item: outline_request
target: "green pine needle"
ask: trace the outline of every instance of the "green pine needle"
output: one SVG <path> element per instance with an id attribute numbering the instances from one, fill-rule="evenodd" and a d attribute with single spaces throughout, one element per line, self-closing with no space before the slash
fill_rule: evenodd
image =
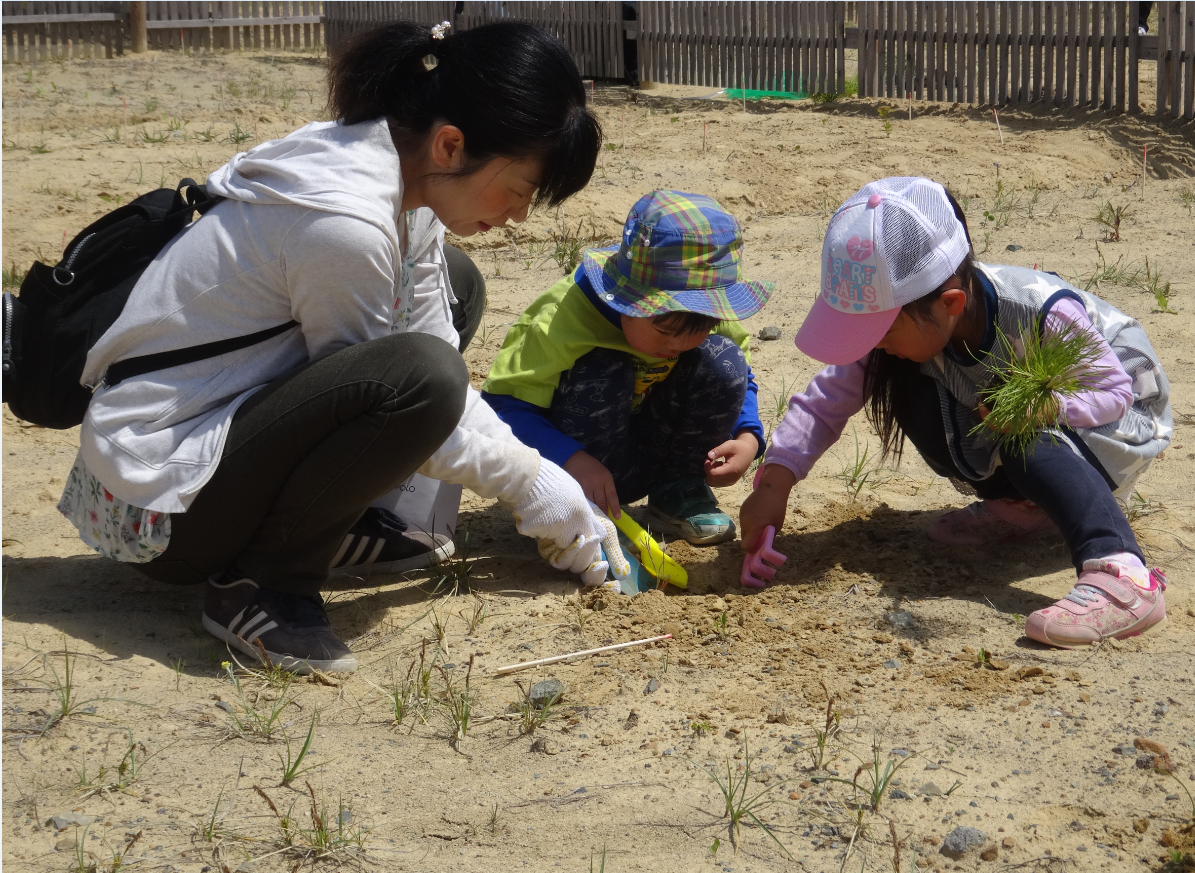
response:
<path id="1" fill-rule="evenodd" d="M 1015 454 L 1031 453 L 1040 434 L 1062 423 L 1063 400 L 1088 390 L 1098 381 L 1103 372 L 1092 368 L 1100 355 L 1097 337 L 1087 330 L 1070 327 L 1065 332 L 1048 331 L 1043 334 L 1035 323 L 1032 330 L 1023 336 L 1024 352 L 1019 355 L 1013 341 L 997 327 L 995 345 L 983 365 L 995 378 L 994 383 L 979 391 L 981 402 L 990 410 L 986 418 L 971 431 L 972 435 L 986 430 L 998 434 L 1003 446 Z"/>

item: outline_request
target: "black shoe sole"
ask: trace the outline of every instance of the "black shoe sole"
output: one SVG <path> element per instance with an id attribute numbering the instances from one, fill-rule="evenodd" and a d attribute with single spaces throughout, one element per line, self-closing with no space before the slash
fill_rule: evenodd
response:
<path id="1" fill-rule="evenodd" d="M 322 672 L 355 672 L 357 668 L 357 661 L 354 655 L 333 659 L 300 659 L 287 654 L 271 652 L 267 648 L 266 653 L 271 662 L 280 668 L 299 675 L 306 675 L 315 670 Z M 260 651 L 254 646 L 232 633 L 225 627 L 203 614 L 202 623 L 205 629 L 212 635 L 258 661 L 262 661 Z"/>

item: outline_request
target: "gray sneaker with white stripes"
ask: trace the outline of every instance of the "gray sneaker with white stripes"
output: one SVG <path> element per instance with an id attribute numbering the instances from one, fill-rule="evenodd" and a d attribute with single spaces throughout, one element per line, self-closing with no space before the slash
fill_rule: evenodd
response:
<path id="1" fill-rule="evenodd" d="M 210 578 L 206 585 L 202 622 L 206 630 L 229 645 L 257 660 L 262 660 L 261 652 L 254 643 L 259 640 L 271 663 L 300 675 L 317 670 L 324 672 L 354 672 L 358 665 L 349 647 L 332 630 L 321 597 L 282 593 L 260 587 L 257 583 L 234 572 L 225 571 Z"/>
<path id="2" fill-rule="evenodd" d="M 331 564 L 330 576 L 368 576 L 372 574 L 394 574 L 434 565 L 452 556 L 455 550 L 453 540 L 445 535 L 409 530 L 407 524 L 395 514 L 384 509 L 371 506 L 345 536 Z"/>

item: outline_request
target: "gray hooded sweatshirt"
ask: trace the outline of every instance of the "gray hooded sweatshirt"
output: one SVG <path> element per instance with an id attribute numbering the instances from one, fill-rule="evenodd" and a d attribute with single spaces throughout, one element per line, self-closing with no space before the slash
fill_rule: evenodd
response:
<path id="1" fill-rule="evenodd" d="M 404 214 L 399 159 L 384 119 L 350 126 L 320 121 L 240 154 L 208 177 L 208 192 L 228 198 L 170 242 L 142 275 L 119 318 L 89 352 L 82 383 L 99 386 L 108 365 L 126 358 L 250 334 L 294 319 L 298 327 L 249 348 L 134 378 L 96 391 L 82 426 L 80 459 L 108 490 L 131 505 L 161 512 L 184 512 L 217 467 L 233 414 L 252 392 L 301 364 L 395 331 L 418 330 L 457 343 L 448 307 L 452 299 L 443 252 L 444 228 L 427 209 Z M 523 445 L 471 387 L 464 416 L 453 434 L 419 472 L 513 504 L 529 490 L 539 472 L 539 453 Z"/>

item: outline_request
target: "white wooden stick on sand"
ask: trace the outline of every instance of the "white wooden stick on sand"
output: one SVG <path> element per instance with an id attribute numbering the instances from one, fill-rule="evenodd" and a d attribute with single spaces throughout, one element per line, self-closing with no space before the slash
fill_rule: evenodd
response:
<path id="1" fill-rule="evenodd" d="M 532 661 L 519 663 L 501 667 L 496 670 L 494 675 L 502 675 L 530 668 L 554 663 L 579 657 L 621 650 L 629 647 L 671 639 L 673 634 L 664 635 L 586 650 L 549 657 Z"/>
<path id="2" fill-rule="evenodd" d="M 997 126 L 1000 139 L 1001 146 L 1003 147 L 1004 143 L 1001 126 L 999 122 L 997 110 L 993 108 L 993 113 Z"/>

